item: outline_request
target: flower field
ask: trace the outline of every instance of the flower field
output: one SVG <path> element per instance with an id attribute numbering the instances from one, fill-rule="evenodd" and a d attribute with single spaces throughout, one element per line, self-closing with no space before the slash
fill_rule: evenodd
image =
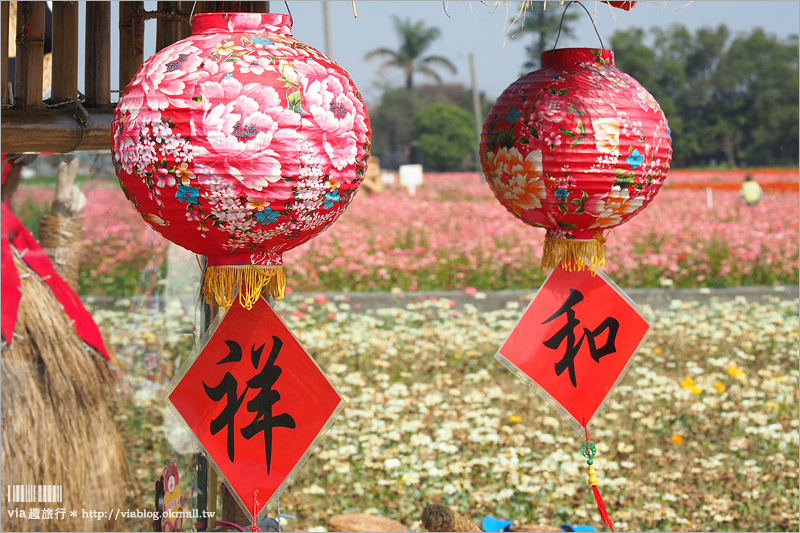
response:
<path id="1" fill-rule="evenodd" d="M 344 396 L 348 404 L 281 499 L 281 511 L 298 516 L 283 526 L 291 530 L 325 530 L 327 517 L 348 511 L 381 514 L 420 531 L 419 515 L 429 502 L 441 502 L 479 521 L 486 513 L 520 522 L 559 525 L 566 522 L 603 528 L 587 483 L 585 461 L 578 452 L 583 437 L 492 357 L 523 311 L 515 304 L 502 311 L 479 313 L 469 306 L 456 312 L 450 300 L 426 300 L 372 313 L 354 312 L 342 297 L 333 302 L 322 295 L 276 306 L 291 329 Z M 617 531 L 797 531 L 800 510 L 798 486 L 798 301 L 751 304 L 739 299 L 705 306 L 679 303 L 657 313 L 644 309 L 654 326 L 628 371 L 590 427 L 590 437 L 599 447 L 595 462 L 604 499 Z M 130 507 L 150 508 L 153 486 L 161 465 L 177 455 L 166 442 L 160 405 L 138 396 L 123 396 L 117 412 L 140 493 Z M 124 365 L 130 354 L 146 351 L 154 339 L 161 338 L 162 363 L 169 370 L 173 358 L 187 354 L 186 337 L 164 335 L 193 323 L 176 307 L 167 305 L 167 315 L 136 321 L 136 336 L 120 331 L 130 319 L 126 310 L 94 313 Z M 183 495 L 190 495 L 192 456 L 179 454 Z M 131 522 L 124 526 L 145 531 L 150 524 Z"/>
<path id="2" fill-rule="evenodd" d="M 448 505 L 479 522 L 487 514 L 521 522 L 558 525 L 565 523 L 601 526 L 579 449 L 583 437 L 492 357 L 524 310 L 514 303 L 501 311 L 479 313 L 469 305 L 458 311 L 450 300 L 418 300 L 409 292 L 433 289 L 489 290 L 538 287 L 546 275 L 538 268 L 544 231 L 527 227 L 505 212 L 476 174 L 428 174 L 414 197 L 396 185 L 373 197 L 362 192 L 332 229 L 284 256 L 289 286 L 295 292 L 399 289 L 406 292 L 407 307 L 369 312 L 353 310 L 344 297 L 297 297 L 276 305 L 288 325 L 346 399 L 347 406 L 283 496 L 282 511 L 298 516 L 285 527 L 294 530 L 325 530 L 329 516 L 350 511 L 380 514 L 420 531 L 420 513 L 431 501 Z M 600 451 L 595 461 L 603 496 L 617 530 L 700 531 L 797 530 L 800 511 L 798 484 L 798 301 L 751 304 L 739 299 L 705 306 L 677 303 L 667 311 L 644 310 L 654 326 L 627 373 L 591 425 L 590 436 Z M 165 461 L 178 457 L 184 496 L 191 496 L 192 454 L 171 448 L 170 441 L 181 429 L 166 421 L 156 395 L 190 352 L 197 317 L 187 316 L 175 300 L 159 308 L 135 296 L 145 288 L 152 292 L 164 262 L 166 243 L 146 226 L 117 189 L 101 181 L 83 185 L 90 202 L 85 211 L 86 250 L 81 281 L 82 296 L 113 296 L 116 304 L 92 310 L 113 354 L 122 393 L 115 405 L 137 490 L 128 505 L 132 509 L 152 509 L 154 483 Z M 621 287 L 724 286 L 798 283 L 798 172 L 775 170 L 763 178 L 764 198 L 755 208 L 740 204 L 736 190 L 743 173 L 675 172 L 647 210 L 608 235 L 608 273 Z M 14 201 L 17 213 L 28 222 L 50 202 L 53 192 L 23 187 Z M 150 523 L 129 521 L 124 529 L 149 530 Z"/>
<path id="3" fill-rule="evenodd" d="M 493 197 L 487 185 L 474 174 L 429 175 L 416 196 L 410 197 L 398 187 L 378 196 L 358 196 L 335 226 L 302 247 L 284 254 L 289 286 L 302 291 L 329 290 L 388 290 L 395 286 L 405 290 L 476 287 L 484 290 L 538 288 L 545 275 L 539 267 L 545 230 L 526 226 L 506 212 Z M 794 184 L 794 193 L 766 193 L 763 201 L 752 208 L 741 203 L 737 192 L 714 190 L 710 209 L 706 191 L 681 188 L 683 173 L 678 172 L 645 210 L 625 224 L 608 232 L 608 273 L 621 287 L 700 286 L 714 287 L 796 282 L 798 267 L 798 222 L 797 173 L 784 172 L 782 182 Z M 716 175 L 717 182 L 740 183 L 739 173 Z M 695 173 L 688 172 L 686 183 L 699 183 Z"/>
<path id="4" fill-rule="evenodd" d="M 340 291 L 461 289 L 471 287 L 484 290 L 536 288 L 545 279 L 539 266 L 545 230 L 529 227 L 514 218 L 494 199 L 488 186 L 474 173 L 426 174 L 424 183 L 413 197 L 397 185 L 388 187 L 382 194 L 370 196 L 363 190 L 333 227 L 283 257 L 290 289 L 296 291 Z M 797 283 L 798 270 L 798 174 L 796 170 L 769 169 L 745 171 L 673 171 L 652 203 L 631 221 L 608 232 L 608 275 L 623 287 L 713 287 Z M 164 264 L 166 241 L 149 229 L 115 185 L 90 181 L 83 188 L 90 201 L 84 212 L 86 247 L 81 275 L 81 294 L 127 296 L 134 294 L 141 272 Z M 754 207 L 745 206 L 738 197 L 738 186 L 748 172 L 764 185 L 764 199 Z M 53 192 L 22 187 L 14 201 L 19 212 L 50 203 Z"/>

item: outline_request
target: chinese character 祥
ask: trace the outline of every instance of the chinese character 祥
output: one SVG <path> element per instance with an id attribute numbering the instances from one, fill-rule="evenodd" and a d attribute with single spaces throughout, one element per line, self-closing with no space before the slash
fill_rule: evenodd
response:
<path id="1" fill-rule="evenodd" d="M 226 405 L 217 417 L 211 420 L 209 429 L 212 435 L 227 427 L 227 450 L 230 461 L 234 463 L 235 435 L 234 419 L 250 388 L 260 391 L 246 403 L 247 411 L 254 414 L 253 420 L 246 426 L 240 430 L 241 435 L 248 440 L 262 432 L 264 436 L 267 472 L 270 473 L 272 445 L 272 430 L 277 427 L 295 429 L 295 420 L 287 413 L 273 415 L 272 408 L 281 398 L 280 393 L 273 388 L 283 370 L 275 364 L 283 343 L 278 337 L 273 336 L 273 347 L 262 369 L 258 371 L 259 364 L 265 344 L 257 348 L 254 344 L 251 350 L 251 361 L 253 369 L 257 371 L 247 382 L 243 392 L 238 396 L 239 383 L 232 373 L 227 372 L 218 385 L 213 387 L 203 383 L 206 393 L 210 399 L 216 402 L 225 399 Z M 216 364 L 238 363 L 242 361 L 242 350 L 238 343 L 227 339 L 229 354 Z"/>
<path id="2" fill-rule="evenodd" d="M 618 320 L 612 317 L 607 317 L 593 330 L 583 327 L 583 334 L 576 343 L 575 329 L 580 325 L 573 307 L 584 299 L 583 293 L 571 288 L 569 296 L 559 309 L 549 318 L 541 324 L 545 324 L 566 313 L 567 323 L 549 339 L 542 344 L 553 350 L 557 350 L 566 338 L 567 343 L 564 356 L 553 365 L 557 376 L 562 374 L 566 368 L 569 372 L 569 376 L 573 387 L 577 387 L 577 382 L 575 372 L 574 360 L 579 351 L 584 339 L 587 339 L 592 359 L 599 363 L 600 359 L 606 355 L 616 352 L 615 341 L 619 326 Z M 598 348 L 595 339 L 606 330 L 608 330 L 608 335 L 605 344 Z"/>

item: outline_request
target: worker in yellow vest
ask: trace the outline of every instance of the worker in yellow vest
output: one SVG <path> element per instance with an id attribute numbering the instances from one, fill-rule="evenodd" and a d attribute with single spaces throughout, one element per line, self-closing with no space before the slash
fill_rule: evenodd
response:
<path id="1" fill-rule="evenodd" d="M 758 183 L 754 181 L 752 176 L 748 174 L 746 177 L 744 182 L 741 187 L 740 195 L 748 205 L 756 205 L 762 197 L 763 194 L 762 189 Z"/>

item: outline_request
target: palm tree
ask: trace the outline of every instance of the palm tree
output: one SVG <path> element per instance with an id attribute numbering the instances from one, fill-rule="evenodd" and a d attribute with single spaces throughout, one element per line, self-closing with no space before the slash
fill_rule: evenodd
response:
<path id="1" fill-rule="evenodd" d="M 365 56 L 365 61 L 377 57 L 383 57 L 387 60 L 380 66 L 379 71 L 389 67 L 395 67 L 403 70 L 406 77 L 406 88 L 410 91 L 413 87 L 413 75 L 418 72 L 432 78 L 440 84 L 441 79 L 438 73 L 432 68 L 434 65 L 447 68 L 454 75 L 457 71 L 456 67 L 445 57 L 434 55 L 422 56 L 434 40 L 440 37 L 440 30 L 435 27 L 427 27 L 422 19 L 413 23 L 408 18 L 404 22 L 398 17 L 394 17 L 394 26 L 401 40 L 401 46 L 397 51 L 386 48 L 379 48 L 368 52 Z"/>

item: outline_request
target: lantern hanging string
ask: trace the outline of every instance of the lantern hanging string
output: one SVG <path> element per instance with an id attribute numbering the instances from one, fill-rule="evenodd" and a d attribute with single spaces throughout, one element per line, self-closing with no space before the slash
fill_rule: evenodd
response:
<path id="1" fill-rule="evenodd" d="M 291 11 L 289 7 L 288 1 L 284 1 L 284 3 L 286 7 L 291 22 L 290 22 L 293 27 L 294 24 L 293 17 L 291 13 Z"/>
<path id="2" fill-rule="evenodd" d="M 565 7 L 562 13 L 559 25 L 557 36 L 555 42 L 553 46 L 553 54 L 555 53 L 555 49 L 561 32 L 565 15 L 567 11 L 572 4 L 577 4 L 581 6 L 590 18 L 592 18 L 591 14 L 585 6 L 580 2 L 574 1 L 570 1 Z M 602 50 L 606 48 L 603 43 L 596 25 L 594 19 L 592 19 L 592 25 L 600 42 Z"/>

